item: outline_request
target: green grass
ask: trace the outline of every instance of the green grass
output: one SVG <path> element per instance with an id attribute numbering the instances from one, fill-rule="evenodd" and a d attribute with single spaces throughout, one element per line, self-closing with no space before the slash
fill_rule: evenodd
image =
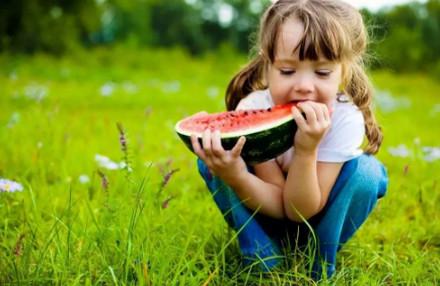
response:
<path id="1" fill-rule="evenodd" d="M 201 110 L 223 111 L 223 93 L 230 77 L 247 59 L 225 52 L 194 60 L 178 50 L 165 51 L 149 50 L 135 52 L 116 48 L 112 50 L 96 50 L 56 59 L 45 55 L 24 56 L 0 55 L 0 177 L 16 180 L 24 185 L 23 193 L 0 193 L 0 284 L 27 284 L 94 285 L 98 284 L 185 285 L 314 285 L 305 274 L 304 258 L 299 255 L 289 265 L 271 274 L 262 275 L 240 265 L 238 245 L 197 174 L 194 157 L 183 145 L 173 131 L 173 124 L 182 117 Z M 428 162 L 423 159 L 422 146 L 440 146 L 440 112 L 436 112 L 440 84 L 422 75 L 398 76 L 388 72 L 373 73 L 373 81 L 378 90 L 387 91 L 397 98 L 407 98 L 412 105 L 389 112 L 377 108 L 377 114 L 385 132 L 385 141 L 378 156 L 388 168 L 391 183 L 386 197 L 378 205 L 367 221 L 339 254 L 336 276 L 321 284 L 354 285 L 434 285 L 440 282 L 440 211 L 439 161 Z M 102 154 L 118 162 L 126 160 L 119 141 L 118 122 L 124 127 L 128 138 L 128 162 L 133 171 L 103 169 L 94 160 L 95 154 Z M 411 152 L 408 158 L 393 157 L 387 149 L 404 143 Z M 177 169 L 165 186 L 161 187 L 165 174 Z M 86 174 L 91 182 L 83 184 L 77 179 Z M 101 89 L 113 92 L 110 96 L 101 96 Z M 102 175 L 108 182 L 108 188 L 102 187 Z"/>

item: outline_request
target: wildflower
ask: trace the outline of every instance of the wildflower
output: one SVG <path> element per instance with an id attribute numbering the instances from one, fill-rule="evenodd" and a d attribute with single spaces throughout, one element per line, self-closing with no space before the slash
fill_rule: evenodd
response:
<path id="1" fill-rule="evenodd" d="M 440 159 L 440 147 L 423 147 L 422 150 L 425 156 L 424 155 L 424 160 L 430 162 Z"/>
<path id="2" fill-rule="evenodd" d="M 168 208 L 169 204 L 170 201 L 174 198 L 173 196 L 169 196 L 168 198 L 163 201 L 161 207 L 163 208 L 161 209 L 165 209 Z"/>
<path id="3" fill-rule="evenodd" d="M 408 148 L 403 144 L 398 145 L 400 146 L 394 147 L 390 147 L 389 146 L 388 151 L 392 156 L 397 157 L 404 157 L 402 158 L 408 157 L 410 156 L 410 152 Z"/>
<path id="4" fill-rule="evenodd" d="M 127 135 L 121 123 L 119 122 L 118 121 L 117 126 L 119 133 L 119 140 L 123 154 L 123 161 L 119 163 L 119 167 L 120 169 L 124 169 L 128 172 L 132 172 L 132 169 L 130 165 L 129 157 L 128 142 Z"/>
<path id="5" fill-rule="evenodd" d="M 102 188 L 106 191 L 107 191 L 109 184 L 108 178 L 107 177 L 102 171 L 98 170 L 97 172 L 98 174 L 101 178 L 101 182 Z"/>
<path id="6" fill-rule="evenodd" d="M 41 102 L 48 94 L 48 89 L 46 86 L 42 85 L 40 85 L 32 84 L 25 87 L 24 92 L 25 97 L 34 100 L 38 102 Z"/>
<path id="7" fill-rule="evenodd" d="M 122 151 L 125 153 L 127 152 L 127 139 L 126 134 L 122 125 L 119 121 L 117 124 L 117 126 L 119 133 L 120 136 L 119 139 Z"/>
<path id="8" fill-rule="evenodd" d="M 178 169 L 174 169 L 168 172 L 164 175 L 163 180 L 161 186 L 160 190 L 161 189 L 163 189 L 168 183 L 172 175 L 178 171 L 180 170 Z"/>
<path id="9" fill-rule="evenodd" d="M 163 177 L 163 180 L 161 184 L 160 190 L 162 190 L 168 183 L 170 179 L 173 174 L 180 170 L 178 168 L 170 170 L 169 169 L 173 161 L 172 159 L 168 159 L 164 164 L 160 165 L 159 166 L 159 170 Z"/>
<path id="10" fill-rule="evenodd" d="M 90 180 L 89 176 L 88 176 L 84 174 L 83 174 L 79 176 L 78 179 L 81 184 L 86 184 L 90 182 Z"/>
<path id="11" fill-rule="evenodd" d="M 10 128 L 14 127 L 20 120 L 21 117 L 19 112 L 13 112 L 7 124 L 7 127 Z"/>
<path id="12" fill-rule="evenodd" d="M 18 238 L 15 246 L 13 252 L 14 255 L 18 257 L 23 255 L 23 241 L 25 237 L 25 235 L 23 232 Z"/>
<path id="13" fill-rule="evenodd" d="M 23 186 L 20 183 L 6 179 L 2 178 L 0 178 L 0 192 L 14 192 L 21 191 L 23 190 Z"/>
<path id="14" fill-rule="evenodd" d="M 134 84 L 131 82 L 124 82 L 123 84 L 123 88 L 125 92 L 132 94 L 137 93 L 138 91 L 138 86 Z"/>
<path id="15" fill-rule="evenodd" d="M 115 170 L 122 169 L 126 167 L 126 164 L 123 162 L 118 163 L 113 161 L 107 157 L 99 154 L 96 154 L 95 157 L 95 161 L 97 162 L 100 167 L 110 170 Z"/>
<path id="16" fill-rule="evenodd" d="M 101 95 L 105 97 L 111 96 L 113 93 L 115 88 L 115 84 L 111 82 L 108 82 L 101 86 L 100 91 Z"/>
<path id="17" fill-rule="evenodd" d="M 401 109 L 406 109 L 410 107 L 411 106 L 411 102 L 408 98 L 402 97 L 396 97 L 394 96 L 390 93 L 386 91 L 377 91 L 377 96 L 375 96 L 375 102 L 376 104 L 379 108 L 380 109 L 385 112 L 392 112 Z"/>
<path id="18" fill-rule="evenodd" d="M 162 91 L 165 93 L 176 93 L 180 91 L 181 87 L 181 83 L 179 81 L 175 80 L 176 81 L 173 81 L 166 83 L 162 86 Z"/>
<path id="19" fill-rule="evenodd" d="M 404 168 L 403 172 L 405 176 L 408 174 L 409 170 L 409 165 L 405 165 Z"/>

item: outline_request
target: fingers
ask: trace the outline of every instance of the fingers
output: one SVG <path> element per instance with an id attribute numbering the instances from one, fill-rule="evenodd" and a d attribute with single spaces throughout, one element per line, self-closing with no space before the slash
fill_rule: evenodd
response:
<path id="1" fill-rule="evenodd" d="M 304 112 L 306 116 L 306 121 L 310 124 L 314 124 L 317 120 L 317 115 L 313 106 L 314 105 L 313 102 L 302 102 L 297 105 L 297 106 L 300 110 Z"/>
<path id="2" fill-rule="evenodd" d="M 328 122 L 332 121 L 331 120 L 331 113 L 332 111 L 325 105 L 322 106 L 322 107 L 324 119 Z"/>
<path id="3" fill-rule="evenodd" d="M 231 155 L 236 158 L 240 156 L 246 141 L 246 138 L 243 136 L 241 136 L 231 151 Z"/>
<path id="4" fill-rule="evenodd" d="M 203 148 L 205 153 L 208 157 L 212 155 L 211 140 L 211 132 L 208 128 L 207 130 L 205 130 L 202 136 L 202 140 Z"/>
<path id="5" fill-rule="evenodd" d="M 324 104 L 312 104 L 311 106 L 314 111 L 316 115 L 317 122 L 322 122 L 326 121 L 325 116 L 325 112 L 324 108 L 326 108 Z"/>
<path id="6" fill-rule="evenodd" d="M 329 112 L 328 107 L 324 104 L 308 101 L 310 102 L 303 102 L 292 108 L 292 113 L 299 129 L 305 132 L 312 134 L 324 134 L 329 127 L 331 122 L 331 118 Z M 306 114 L 304 119 L 304 117 L 302 113 Z"/>
<path id="7" fill-rule="evenodd" d="M 211 142 L 212 152 L 215 156 L 224 156 L 222 155 L 226 152 L 225 151 L 222 146 L 221 141 L 220 131 L 216 130 L 216 131 L 212 133 L 212 138 Z"/>
<path id="8" fill-rule="evenodd" d="M 195 134 L 191 134 L 191 141 L 193 148 L 195 154 L 205 161 L 208 160 L 212 160 L 216 161 L 218 159 L 222 160 L 226 157 L 228 152 L 229 152 L 232 157 L 236 158 L 240 156 L 246 141 L 246 139 L 243 135 L 239 138 L 233 148 L 229 151 L 227 151 L 223 148 L 221 141 L 221 134 L 219 130 L 212 132 L 209 130 L 205 130 L 203 133 L 201 138 L 202 144 L 200 144 L 199 140 Z"/>
<path id="9" fill-rule="evenodd" d="M 212 132 L 208 129 L 203 132 L 201 139 L 202 143 L 201 145 L 196 135 L 194 134 L 191 135 L 191 141 L 194 151 L 201 159 L 205 159 L 211 157 L 220 157 L 224 155 L 225 151 L 222 146 L 221 141 L 221 135 L 219 130 Z"/>
<path id="10" fill-rule="evenodd" d="M 312 126 L 321 123 L 325 123 L 330 121 L 330 113 L 328 107 L 324 104 L 308 101 L 310 102 L 306 102 L 298 104 L 298 108 L 305 113 L 307 123 Z"/>
<path id="11" fill-rule="evenodd" d="M 293 106 L 291 110 L 295 121 L 298 127 L 299 128 L 303 130 L 307 128 L 307 124 L 306 120 L 303 116 L 300 109 L 297 107 Z"/>
<path id="12" fill-rule="evenodd" d="M 201 159 L 204 161 L 205 161 L 206 157 L 206 155 L 199 142 L 198 137 L 194 134 L 192 134 L 191 137 L 191 141 L 194 153 Z"/>

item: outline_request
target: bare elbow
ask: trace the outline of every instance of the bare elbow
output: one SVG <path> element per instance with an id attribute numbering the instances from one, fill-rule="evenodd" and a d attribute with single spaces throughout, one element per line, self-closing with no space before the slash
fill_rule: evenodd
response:
<path id="1" fill-rule="evenodd" d="M 305 222 L 306 221 L 314 215 L 308 215 L 297 212 L 291 211 L 287 211 L 286 213 L 286 217 L 290 220 L 294 222 L 301 223 Z"/>
<path id="2" fill-rule="evenodd" d="M 317 205 L 308 209 L 298 210 L 300 209 L 296 208 L 291 204 L 290 206 L 285 206 L 285 216 L 290 220 L 294 222 L 301 223 L 305 222 L 306 221 L 320 212 L 321 208 L 322 209 L 320 205 Z"/>

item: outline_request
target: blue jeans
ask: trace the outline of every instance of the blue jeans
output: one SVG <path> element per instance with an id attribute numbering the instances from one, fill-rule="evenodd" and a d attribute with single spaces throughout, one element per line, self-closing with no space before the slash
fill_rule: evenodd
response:
<path id="1" fill-rule="evenodd" d="M 345 242 L 350 238 L 366 219 L 376 204 L 377 200 L 385 195 L 388 183 L 387 171 L 380 162 L 372 156 L 364 154 L 352 160 L 345 162 L 329 196 L 327 204 L 322 211 L 304 223 L 298 223 L 285 219 L 274 219 L 249 209 L 243 204 L 234 191 L 219 178 L 211 175 L 206 165 L 199 158 L 198 165 L 199 171 L 213 197 L 216 204 L 224 216 L 229 226 L 237 232 L 240 250 L 246 264 L 257 262 L 263 271 L 269 271 L 279 264 L 283 258 L 281 249 L 289 242 L 289 247 L 300 247 L 308 245 L 312 241 L 316 241 L 316 248 L 312 255 L 311 276 L 319 281 L 324 267 L 328 278 L 335 272 L 336 253 Z"/>

